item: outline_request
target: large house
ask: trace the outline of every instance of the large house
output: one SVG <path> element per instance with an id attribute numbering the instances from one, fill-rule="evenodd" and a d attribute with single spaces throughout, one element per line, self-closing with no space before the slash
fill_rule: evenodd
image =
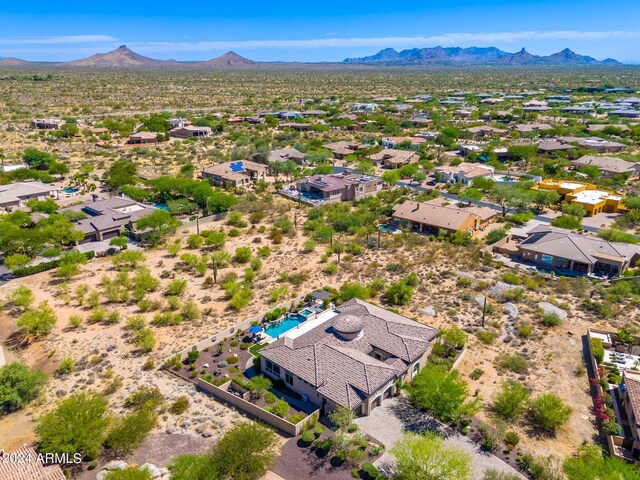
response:
<path id="1" fill-rule="evenodd" d="M 401 167 L 419 161 L 419 155 L 412 151 L 393 149 L 387 148 L 375 154 L 366 157 L 376 165 L 380 165 L 386 168 L 392 169 L 396 169 Z"/>
<path id="2" fill-rule="evenodd" d="M 188 138 L 206 138 L 211 136 L 212 132 L 211 128 L 206 126 L 199 126 L 189 125 L 186 126 L 175 128 L 171 130 L 171 137 L 190 139 Z"/>
<path id="3" fill-rule="evenodd" d="M 631 175 L 637 175 L 640 171 L 640 162 L 629 162 L 623 159 L 614 157 L 602 156 L 586 155 L 570 162 L 571 165 L 575 168 L 594 166 L 600 171 L 603 176 L 608 177 L 613 177 L 617 175 L 627 173 Z"/>
<path id="4" fill-rule="evenodd" d="M 306 155 L 298 150 L 294 148 L 286 148 L 284 149 L 274 150 L 270 152 L 267 161 L 269 164 L 273 162 L 282 163 L 289 161 L 293 161 L 299 165 L 303 165 L 306 161 Z"/>
<path id="5" fill-rule="evenodd" d="M 491 137 L 495 135 L 500 137 L 504 137 L 508 135 L 509 131 L 508 130 L 496 128 L 488 126 L 474 126 L 476 127 L 471 127 L 465 130 L 468 132 L 475 138 Z"/>
<path id="6" fill-rule="evenodd" d="M 474 179 L 479 178 L 485 178 L 489 179 L 493 178 L 494 169 L 492 166 L 463 162 L 455 166 L 441 166 L 435 167 L 434 172 L 440 182 L 449 183 L 460 183 L 464 185 L 472 185 Z"/>
<path id="7" fill-rule="evenodd" d="M 287 387 L 299 394 L 306 400 L 321 408 L 322 415 L 338 406 L 342 406 L 360 415 L 369 415 L 374 408 L 380 405 L 397 391 L 397 381 L 411 381 L 426 362 L 433 340 L 437 336 L 438 330 L 358 299 L 352 299 L 333 310 L 326 311 L 309 320 L 296 329 L 291 330 L 261 350 L 261 369 L 267 376 L 284 381 Z"/>
<path id="8" fill-rule="evenodd" d="M 16 182 L 5 185 L 0 185 L 0 209 L 10 209 L 16 207 L 20 207 L 24 206 L 26 201 L 33 198 L 40 200 L 45 200 L 49 198 L 58 199 L 59 189 L 40 182 Z"/>
<path id="9" fill-rule="evenodd" d="M 141 132 L 136 132 L 130 136 L 127 143 L 132 144 L 154 144 L 158 143 L 158 132 L 153 132 L 143 131 Z"/>
<path id="10" fill-rule="evenodd" d="M 475 234 L 483 229 L 496 217 L 497 211 L 484 207 L 477 207 L 473 206 L 463 207 L 456 205 L 446 204 L 446 200 L 438 198 L 428 202 L 418 202 L 407 200 L 402 204 L 395 206 L 391 214 L 391 223 L 399 228 L 406 229 L 419 233 L 438 235 L 446 235 L 456 232 Z"/>
<path id="11" fill-rule="evenodd" d="M 59 130 L 65 121 L 57 118 L 50 118 L 48 119 L 36 119 L 32 120 L 31 125 L 33 128 L 42 129 Z"/>
<path id="12" fill-rule="evenodd" d="M 614 152 L 619 152 L 625 150 L 628 146 L 622 143 L 607 140 L 597 137 L 575 137 L 568 136 L 564 137 L 559 137 L 558 141 L 565 144 L 575 144 L 579 147 L 585 149 L 611 153 Z"/>
<path id="13" fill-rule="evenodd" d="M 550 130 L 554 127 L 548 124 L 541 123 L 537 124 L 517 124 L 512 127 L 513 130 L 519 133 L 524 136 L 526 136 L 533 132 L 546 131 Z"/>
<path id="14" fill-rule="evenodd" d="M 282 193 L 288 196 L 293 196 L 292 188 L 297 193 L 296 197 L 301 201 L 313 204 L 320 203 L 358 200 L 367 196 L 373 195 L 382 190 L 383 186 L 383 181 L 378 178 L 346 171 L 340 174 L 324 175 L 315 175 L 301 179 L 287 189 L 286 187 Z"/>
<path id="15" fill-rule="evenodd" d="M 201 177 L 209 180 L 211 184 L 225 186 L 229 185 L 237 187 L 249 185 L 259 180 L 266 180 L 268 169 L 266 165 L 246 160 L 240 160 L 233 162 L 227 162 L 212 166 L 205 169 L 201 172 Z"/>
<path id="16" fill-rule="evenodd" d="M 640 246 L 617 242 L 610 242 L 594 236 L 575 234 L 568 230 L 545 225 L 540 225 L 527 233 L 527 237 L 516 246 L 515 256 L 541 266 L 562 269 L 572 272 L 587 274 L 619 275 L 629 267 L 634 265 L 640 258 Z"/>
<path id="17" fill-rule="evenodd" d="M 602 213 L 618 213 L 626 211 L 623 201 L 624 197 L 615 193 L 597 189 L 596 185 L 576 181 L 546 180 L 532 187 L 533 191 L 539 189 L 556 191 L 562 198 L 566 202 L 581 205 L 588 216 L 593 216 Z"/>
<path id="18" fill-rule="evenodd" d="M 349 155 L 356 153 L 359 150 L 366 148 L 366 146 L 357 142 L 340 141 L 324 144 L 323 147 L 331 151 L 336 159 L 342 159 Z"/>
<path id="19" fill-rule="evenodd" d="M 382 138 L 381 143 L 381 147 L 388 149 L 395 149 L 399 145 L 405 143 L 409 145 L 411 149 L 417 150 L 422 144 L 427 142 L 427 139 L 419 136 L 415 136 L 411 137 L 407 136 L 401 137 L 386 137 Z"/>
<path id="20" fill-rule="evenodd" d="M 142 234 L 136 230 L 135 223 L 142 218 L 154 212 L 155 208 L 138 202 L 127 197 L 111 197 L 101 200 L 97 200 L 61 209 L 61 211 L 75 211 L 84 213 L 88 216 L 75 222 L 75 228 L 83 232 L 85 236 L 81 243 L 87 243 L 111 239 L 125 232 L 134 237 L 138 237 Z"/>

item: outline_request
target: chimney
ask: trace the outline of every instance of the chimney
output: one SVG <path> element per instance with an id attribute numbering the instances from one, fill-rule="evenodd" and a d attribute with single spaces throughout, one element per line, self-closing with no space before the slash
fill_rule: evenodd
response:
<path id="1" fill-rule="evenodd" d="M 284 338 L 284 345 L 289 348 L 293 349 L 293 342 L 294 344 L 293 338 L 292 338 L 287 335 L 285 335 Z"/>
<path id="2" fill-rule="evenodd" d="M 414 212 L 419 210 L 420 204 L 419 202 L 416 202 L 416 206 L 415 207 L 412 211 Z"/>

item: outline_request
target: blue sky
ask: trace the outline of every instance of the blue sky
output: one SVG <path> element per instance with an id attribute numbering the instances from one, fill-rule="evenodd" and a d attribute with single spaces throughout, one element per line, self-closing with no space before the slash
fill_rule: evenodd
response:
<path id="1" fill-rule="evenodd" d="M 206 60 L 231 50 L 257 61 L 340 61 L 346 57 L 369 55 L 389 46 L 398 49 L 433 46 L 495 46 L 508 51 L 517 51 L 523 47 L 534 54 L 551 54 L 566 47 L 600 59 L 611 57 L 627 62 L 640 63 L 640 0 L 605 1 L 601 0 L 495 0 L 350 1 L 324 0 L 318 2 L 292 1 L 215 1 L 168 2 L 164 0 L 123 2 L 100 2 L 69 0 L 55 2 L 38 0 L 14 2 L 0 6 L 0 56 L 14 56 L 30 60 L 59 61 L 76 59 L 98 52 L 105 52 L 124 44 L 142 54 L 156 58 L 184 60 Z"/>

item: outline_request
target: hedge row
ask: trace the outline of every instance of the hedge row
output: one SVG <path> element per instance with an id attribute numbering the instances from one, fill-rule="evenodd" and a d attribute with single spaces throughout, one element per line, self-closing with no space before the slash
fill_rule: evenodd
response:
<path id="1" fill-rule="evenodd" d="M 47 262 L 44 262 L 39 264 L 18 269 L 13 272 L 13 277 L 22 277 L 31 275 L 39 273 L 59 267 L 60 261 L 61 260 L 58 259 Z M 95 257 L 95 251 L 89 251 L 84 253 L 85 257 L 89 260 Z"/>

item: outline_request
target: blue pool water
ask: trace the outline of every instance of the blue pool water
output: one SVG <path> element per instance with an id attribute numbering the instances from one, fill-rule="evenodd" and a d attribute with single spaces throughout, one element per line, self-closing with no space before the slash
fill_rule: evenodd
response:
<path id="1" fill-rule="evenodd" d="M 501 176 L 501 181 L 506 182 L 513 182 L 517 180 L 513 177 L 503 176 L 502 178 Z"/>
<path id="2" fill-rule="evenodd" d="M 63 192 L 69 194 L 77 193 L 79 190 L 75 188 L 69 187 L 63 189 Z"/>
<path id="3" fill-rule="evenodd" d="M 296 327 L 302 323 L 306 320 L 306 316 L 299 314 L 290 314 L 285 317 L 279 322 L 275 324 L 269 326 L 265 328 L 265 333 L 273 338 L 276 338 L 290 330 Z"/>
<path id="4" fill-rule="evenodd" d="M 166 203 L 156 203 L 158 204 L 154 204 L 154 206 L 155 208 L 167 211 L 169 211 L 169 209 Z"/>
<path id="5" fill-rule="evenodd" d="M 378 227 L 382 232 L 395 234 L 396 233 L 400 233 L 401 231 L 400 229 L 394 226 L 386 224 L 380 224 L 382 225 L 378 225 Z"/>

